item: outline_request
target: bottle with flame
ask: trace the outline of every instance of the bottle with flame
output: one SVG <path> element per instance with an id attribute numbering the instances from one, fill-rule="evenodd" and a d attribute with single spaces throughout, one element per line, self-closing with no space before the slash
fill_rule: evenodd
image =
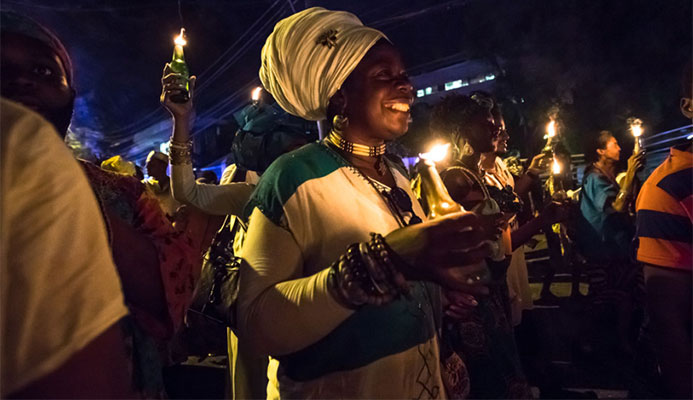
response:
<path id="1" fill-rule="evenodd" d="M 170 63 L 170 68 L 173 72 L 182 76 L 187 79 L 189 78 L 189 70 L 185 58 L 183 48 L 187 43 L 185 36 L 185 29 L 181 28 L 180 34 L 174 39 L 174 49 L 172 59 Z M 179 103 L 186 103 L 189 99 L 189 84 L 187 81 L 185 85 L 185 90 L 181 90 L 177 93 L 172 94 L 170 97 L 172 102 Z"/>
<path id="2" fill-rule="evenodd" d="M 557 137 L 557 122 L 553 119 L 547 124 L 545 137 L 547 140 L 546 145 L 542 151 L 546 154 L 552 154 L 554 145 Z"/>
<path id="3" fill-rule="evenodd" d="M 635 140 L 633 151 L 633 154 L 636 154 L 640 152 L 642 147 L 641 141 L 641 137 L 643 132 L 642 123 L 642 119 L 634 118 L 629 119 L 630 130 Z"/>
<path id="4" fill-rule="evenodd" d="M 429 208 L 429 218 L 433 219 L 445 215 L 461 211 L 463 210 L 461 206 L 452 199 L 443 182 L 436 168 L 436 162 L 442 161 L 447 155 L 450 144 L 436 145 L 429 152 L 418 155 L 422 162 L 419 165 L 418 171 L 421 178 L 422 191 L 426 202 Z"/>
<path id="5" fill-rule="evenodd" d="M 450 144 L 436 145 L 431 151 L 419 155 L 421 162 L 418 167 L 418 171 L 421 178 L 422 191 L 427 205 L 429 209 L 429 218 L 433 219 L 438 217 L 456 212 L 464 211 L 463 207 L 453 200 L 443 182 L 436 168 L 435 163 L 441 161 L 446 158 Z M 472 211 L 482 216 L 492 215 L 496 215 L 501 212 L 499 207 L 495 200 L 486 195 L 484 200 L 476 206 Z M 502 247 L 499 241 L 489 241 L 492 252 L 492 259 L 496 261 L 504 260 L 505 256 L 502 252 Z M 485 190 L 484 183 L 479 181 L 482 186 L 482 190 Z"/>

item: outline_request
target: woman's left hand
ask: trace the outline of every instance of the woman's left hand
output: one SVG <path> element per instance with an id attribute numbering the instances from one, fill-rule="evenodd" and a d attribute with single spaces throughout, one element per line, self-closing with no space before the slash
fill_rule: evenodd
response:
<path id="1" fill-rule="evenodd" d="M 569 204 L 552 201 L 547 205 L 545 206 L 540 215 L 546 223 L 551 224 L 562 222 L 570 218 L 570 208 Z"/>
<path id="2" fill-rule="evenodd" d="M 445 315 L 455 319 L 462 319 L 468 316 L 478 304 L 478 303 L 474 296 L 466 293 L 450 290 L 444 290 L 444 300 L 448 300 L 444 306 Z"/>

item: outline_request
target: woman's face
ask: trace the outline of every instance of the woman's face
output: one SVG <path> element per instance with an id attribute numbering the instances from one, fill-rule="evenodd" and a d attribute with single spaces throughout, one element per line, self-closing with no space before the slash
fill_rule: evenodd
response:
<path id="1" fill-rule="evenodd" d="M 621 147 L 618 144 L 617 139 L 613 137 L 610 137 L 604 149 L 598 149 L 597 152 L 602 158 L 613 161 L 618 161 L 620 158 Z"/>
<path id="2" fill-rule="evenodd" d="M 371 142 L 396 139 L 406 133 L 410 117 L 410 108 L 414 98 L 413 89 L 399 53 L 394 46 L 385 40 L 381 40 L 371 48 L 351 74 L 342 87 L 342 91 L 346 104 L 345 112 L 349 120 L 348 133 L 359 137 L 362 141 Z"/>
<path id="3" fill-rule="evenodd" d="M 508 145 L 509 135 L 505 128 L 505 123 L 503 118 L 504 117 L 500 116 L 495 119 L 495 123 L 499 129 L 498 133 L 493 141 L 494 148 L 494 152 L 498 154 L 505 154 L 508 150 Z"/>
<path id="4" fill-rule="evenodd" d="M 471 120 L 467 130 L 467 139 L 474 150 L 475 153 L 486 153 L 494 150 L 494 142 L 493 142 L 497 129 L 490 111 L 487 111 L 478 115 Z"/>

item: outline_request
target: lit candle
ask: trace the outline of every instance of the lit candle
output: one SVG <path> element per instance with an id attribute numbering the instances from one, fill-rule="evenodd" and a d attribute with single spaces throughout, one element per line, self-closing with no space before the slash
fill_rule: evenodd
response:
<path id="1" fill-rule="evenodd" d="M 552 167 L 552 171 L 554 175 L 558 175 L 560 174 L 562 169 L 560 164 L 556 158 L 554 156 Z"/>
<path id="2" fill-rule="evenodd" d="M 184 55 L 183 46 L 187 45 L 187 41 L 185 38 L 185 28 L 181 28 L 179 35 L 174 38 L 174 58 L 184 60 Z"/>
<path id="3" fill-rule="evenodd" d="M 639 153 L 641 149 L 640 139 L 643 132 L 642 124 L 642 120 L 638 119 L 639 118 L 635 118 L 630 120 L 630 130 L 633 136 L 635 141 L 634 145 L 633 154 Z"/>
<path id="4" fill-rule="evenodd" d="M 551 120 L 547 125 L 546 129 L 547 135 L 547 137 L 550 141 L 556 134 L 556 122 L 555 120 Z"/>
<path id="5" fill-rule="evenodd" d="M 552 198 L 558 201 L 564 201 L 566 196 L 561 175 L 562 171 L 562 166 L 556 157 L 554 155 L 552 166 L 552 185 L 550 186 Z"/>
<path id="6" fill-rule="evenodd" d="M 544 153 L 551 154 L 553 149 L 553 145 L 557 134 L 557 122 L 552 118 L 548 124 L 547 123 L 546 130 L 546 134 L 544 137 L 547 141 L 545 146 L 543 150 Z"/>
<path id="7" fill-rule="evenodd" d="M 259 102 L 262 90 L 262 87 L 259 86 L 254 89 L 253 90 L 251 94 L 251 98 L 253 102 Z"/>
<path id="8" fill-rule="evenodd" d="M 419 158 L 423 160 L 431 161 L 434 163 L 444 160 L 447 156 L 450 145 L 449 142 L 445 144 L 437 144 L 432 147 L 428 152 L 419 154 Z"/>

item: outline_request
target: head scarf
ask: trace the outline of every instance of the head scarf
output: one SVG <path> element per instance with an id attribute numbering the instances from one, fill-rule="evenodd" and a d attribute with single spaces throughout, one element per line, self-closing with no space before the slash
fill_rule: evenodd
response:
<path id="1" fill-rule="evenodd" d="M 136 169 L 134 163 L 131 162 L 124 159 L 119 155 L 115 156 L 103 161 L 101 164 L 101 168 L 105 170 L 116 172 L 125 175 L 132 176 L 136 176 Z"/>
<path id="2" fill-rule="evenodd" d="M 65 70 L 67 79 L 68 85 L 72 87 L 73 79 L 73 65 L 68 53 L 64 46 L 57 36 L 50 30 L 32 19 L 23 15 L 8 11 L 0 11 L 0 31 L 9 33 L 13 33 L 31 38 L 39 41 L 46 45 L 54 51 L 61 61 Z"/>
<path id="3" fill-rule="evenodd" d="M 151 150 L 146 159 L 146 164 L 150 163 L 152 159 L 157 159 L 166 163 L 170 162 L 169 161 L 169 157 L 166 154 L 159 151 L 153 150 Z"/>
<path id="4" fill-rule="evenodd" d="M 382 38 L 388 39 L 383 33 L 375 29 L 365 27 L 355 15 L 342 11 L 330 11 L 320 7 L 313 7 L 292 15 L 278 22 L 263 47 L 261 56 L 262 64 L 259 73 L 263 85 L 273 96 L 281 107 L 289 113 L 308 120 L 318 120 L 325 119 L 329 99 L 334 95 L 371 47 Z"/>

